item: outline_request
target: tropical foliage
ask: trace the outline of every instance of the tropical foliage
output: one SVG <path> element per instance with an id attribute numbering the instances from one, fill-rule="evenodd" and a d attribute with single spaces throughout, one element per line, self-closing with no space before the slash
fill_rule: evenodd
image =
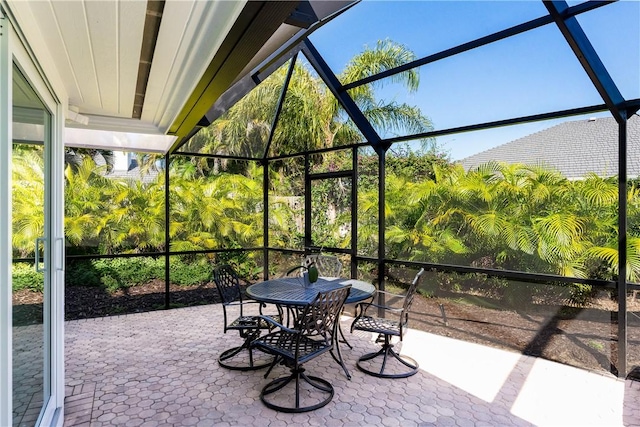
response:
<path id="1" fill-rule="evenodd" d="M 385 209 L 387 225 L 385 244 L 388 258 L 465 265 L 480 265 L 511 270 L 553 273 L 572 277 L 613 279 L 617 271 L 617 183 L 615 179 L 590 176 L 583 180 L 571 181 L 544 167 L 513 164 L 488 163 L 468 172 L 456 164 L 435 164 L 433 178 L 416 179 L 410 165 L 387 173 L 386 202 Z M 148 184 L 108 179 L 98 173 L 98 169 L 87 160 L 76 172 L 67 169 L 65 226 L 69 251 L 111 253 L 161 251 L 164 247 L 164 207 L 163 176 Z M 172 173 L 170 191 L 170 237 L 174 251 L 262 246 L 262 168 L 250 163 L 245 174 L 221 173 L 207 177 L 188 178 Z M 32 194 L 43 194 L 42 182 L 25 179 L 41 169 L 41 161 L 32 151 L 18 155 L 14 175 L 14 246 L 17 256 L 33 255 L 35 237 L 43 233 Z M 340 194 L 334 186 L 313 188 L 314 203 L 320 206 L 330 198 L 338 213 L 332 219 L 317 212 L 320 228 L 313 233 L 330 237 L 326 244 L 348 248 L 351 236 L 339 227 L 349 222 L 340 216 L 348 202 L 349 187 Z M 284 201 L 285 196 L 272 196 L 273 216 L 270 220 L 270 236 L 280 236 L 270 244 L 291 248 L 301 244 L 300 220 L 302 209 Z M 364 179 L 359 184 L 359 247 L 361 253 L 374 253 L 377 249 L 377 185 Z M 637 281 L 640 274 L 640 237 L 632 234 L 628 240 L 627 279 Z M 628 192 L 630 218 L 637 218 L 640 213 L 637 187 L 631 186 Z"/>
<path id="2" fill-rule="evenodd" d="M 469 171 L 447 161 L 431 140 L 422 140 L 420 150 L 395 145 L 387 154 L 385 175 L 386 258 L 558 274 L 571 277 L 613 279 L 617 273 L 617 179 L 591 175 L 575 182 L 542 165 L 488 163 Z M 169 169 L 169 233 L 172 251 L 186 251 L 259 247 L 263 245 L 263 187 L 265 155 L 344 146 L 363 141 L 359 131 L 339 107 L 332 94 L 304 61 L 297 61 L 277 126 L 272 130 L 275 107 L 287 74 L 287 66 L 278 70 L 241 101 L 191 140 L 184 151 L 223 155 L 214 159 L 201 156 L 173 156 Z M 157 174 L 155 179 L 127 180 L 110 178 L 107 164 L 96 165 L 94 153 L 70 161 L 65 171 L 65 225 L 68 253 L 139 253 L 165 250 L 165 175 L 157 172 L 158 156 L 140 155 L 141 171 Z M 358 149 L 358 183 L 346 177 L 319 181 L 311 187 L 313 239 L 321 245 L 350 248 L 350 191 L 357 185 L 358 252 L 371 257 L 378 252 L 378 157 L 372 150 Z M 286 248 L 303 247 L 304 189 L 304 158 L 294 157 L 268 162 L 269 190 L 268 246 Z M 43 234 L 43 177 L 41 152 L 37 147 L 14 148 L 13 191 L 14 250 L 16 257 L 33 256 L 36 237 Z M 352 97 L 379 132 L 425 132 L 432 127 L 427 117 L 414 107 L 376 99 L 376 88 L 370 85 L 351 90 Z M 352 59 L 339 77 L 343 82 L 356 80 L 411 60 L 412 54 L 402 46 L 386 40 Z M 630 236 L 627 240 L 627 280 L 637 281 L 640 275 L 640 198 L 636 185 L 628 186 Z M 352 169 L 351 151 L 340 150 L 310 156 L 312 172 Z M 397 75 L 393 84 L 402 84 L 410 91 L 417 89 L 420 78 L 415 70 Z M 125 266 L 97 262 L 90 271 L 126 270 Z M 159 272 L 162 266 L 147 261 L 133 270 Z M 259 263 L 248 256 L 243 261 L 248 272 L 256 273 Z M 109 274 L 103 285 L 114 287 L 121 279 Z M 240 155 L 256 159 L 244 161 L 231 160 Z"/>

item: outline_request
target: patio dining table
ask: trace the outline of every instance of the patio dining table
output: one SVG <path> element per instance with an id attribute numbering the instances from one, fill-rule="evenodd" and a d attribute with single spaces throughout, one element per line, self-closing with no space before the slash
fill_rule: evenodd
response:
<path id="1" fill-rule="evenodd" d="M 297 307 L 303 307 L 311 303 L 319 292 L 334 290 L 344 286 L 351 285 L 350 292 L 344 304 L 349 304 L 359 302 L 371 297 L 375 291 L 373 284 L 361 280 L 332 277 L 319 277 L 316 282 L 306 285 L 302 277 L 287 277 L 268 280 L 251 285 L 246 290 L 247 295 L 255 300 L 287 307 L 289 311 L 295 313 Z M 335 337 L 337 356 L 330 352 L 334 358 L 342 367 L 347 377 L 351 380 L 351 376 L 344 363 L 339 346 L 340 340 Z M 335 333 L 339 332 L 344 337 L 338 324 Z"/>

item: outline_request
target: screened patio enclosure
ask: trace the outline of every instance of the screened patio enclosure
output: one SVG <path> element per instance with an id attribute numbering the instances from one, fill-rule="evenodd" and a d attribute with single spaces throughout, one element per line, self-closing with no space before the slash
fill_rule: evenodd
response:
<path id="1" fill-rule="evenodd" d="M 438 5 L 428 2 L 393 3 L 393 7 L 405 8 L 406 25 L 426 25 L 422 38 L 395 40 L 386 37 L 385 23 L 383 2 L 360 2 L 292 47 L 270 58 L 254 74 L 238 81 L 219 98 L 188 138 L 178 140 L 169 153 L 144 157 L 157 166 L 157 180 L 142 192 L 162 223 L 154 243 L 146 235 L 98 257 L 143 257 L 164 259 L 165 308 L 175 303 L 169 284 L 176 280 L 174 265 L 187 258 L 217 263 L 229 261 L 244 265 L 246 274 L 262 279 L 280 275 L 310 252 L 335 253 L 344 263 L 343 275 L 371 280 L 381 289 L 407 281 L 421 266 L 429 271 L 424 292 L 427 296 L 490 300 L 495 307 L 533 312 L 540 306 L 559 308 L 540 322 L 547 325 L 573 308 L 575 319 L 590 318 L 600 327 L 583 346 L 591 348 L 603 369 L 622 377 L 640 366 L 640 327 L 636 304 L 640 207 L 636 175 L 628 173 L 637 155 L 637 113 L 640 108 L 639 8 L 636 2 L 486 2 Z M 574 121 L 588 122 L 614 119 L 615 146 L 603 144 L 599 156 L 616 158 L 608 167 L 610 176 L 587 176 L 572 182 L 542 165 L 509 165 L 493 162 L 465 171 L 446 151 L 457 143 L 482 144 L 543 128 Z M 369 28 L 381 30 L 379 38 L 347 59 L 334 52 L 350 44 L 349 27 L 370 18 Z M 74 275 L 74 263 L 96 256 L 67 249 L 67 275 Z M 464 21 L 454 10 L 468 6 L 493 19 Z M 330 45 L 326 33 L 343 33 L 343 46 Z M 612 48 L 629 52 L 622 63 L 608 54 Z M 583 304 L 596 298 L 614 304 L 596 308 Z M 616 38 L 602 38 L 595 28 L 609 27 Z M 573 156 L 558 145 L 558 156 Z"/>

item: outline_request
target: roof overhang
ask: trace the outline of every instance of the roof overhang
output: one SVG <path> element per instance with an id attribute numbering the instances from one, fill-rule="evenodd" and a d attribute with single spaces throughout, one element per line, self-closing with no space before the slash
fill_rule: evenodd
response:
<path id="1" fill-rule="evenodd" d="M 288 45 L 288 41 L 315 29 L 322 20 L 355 1 L 287 1 L 169 0 L 163 1 L 123 0 L 36 0 L 30 1 L 0 0 L 1 5 L 17 28 L 23 42 L 28 46 L 57 96 L 67 105 L 66 120 L 67 130 L 78 129 L 150 135 L 131 145 L 132 150 L 167 152 L 179 142 L 192 135 L 198 124 L 224 92 Z M 96 134 L 96 140 L 109 140 Z M 117 143 L 102 148 L 116 148 Z"/>
<path id="2" fill-rule="evenodd" d="M 240 38 L 229 37 L 229 46 L 224 46 L 219 55 L 222 56 L 229 52 L 228 57 L 218 65 L 215 61 L 200 82 L 199 89 L 195 91 L 169 132 L 177 137 L 171 151 L 175 150 L 200 129 L 210 123 L 258 84 L 291 56 L 293 52 L 299 50 L 299 42 L 326 23 L 358 2 L 360 0 L 336 0 L 326 1 L 310 0 L 301 2 L 292 10 L 278 10 L 278 2 L 270 2 L 254 10 L 245 9 L 246 14 L 235 25 L 248 28 Z M 242 50 L 246 48 L 255 51 L 252 55 L 244 55 L 231 49 L 234 43 Z M 282 21 L 280 25 L 274 26 L 273 23 Z"/>

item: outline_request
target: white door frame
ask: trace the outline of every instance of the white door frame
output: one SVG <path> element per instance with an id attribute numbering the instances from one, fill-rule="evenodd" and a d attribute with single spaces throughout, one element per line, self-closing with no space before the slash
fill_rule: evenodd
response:
<path id="1" fill-rule="evenodd" d="M 11 161 L 12 151 L 11 136 L 9 132 L 5 131 L 11 129 L 12 119 L 11 97 L 12 89 L 12 62 L 9 50 L 9 35 L 6 29 L 10 25 L 0 9 L 0 283 L 9 285 L 0 285 L 0 344 L 0 390 L 4 390 L 0 395 L 0 425 L 12 425 L 12 392 L 5 392 L 12 389 L 12 306 L 11 267 L 12 263 L 11 236 L 12 213 L 11 204 Z"/>
<path id="2" fill-rule="evenodd" d="M 64 124 L 64 107 L 52 91 L 35 60 L 30 54 L 12 25 L 9 17 L 3 16 L 0 8 L 0 211 L 0 283 L 11 284 L 12 247 L 11 242 L 11 167 L 12 145 L 12 86 L 13 64 L 18 66 L 51 114 L 51 130 L 45 144 L 45 160 L 49 155 L 48 172 L 44 179 L 48 197 L 45 206 L 45 215 L 48 215 L 48 237 L 49 263 L 47 270 L 49 285 L 45 292 L 44 322 L 45 332 L 50 334 L 45 339 L 45 360 L 49 360 L 49 366 L 45 366 L 43 373 L 45 391 L 49 391 L 49 399 L 45 401 L 37 425 L 62 425 L 64 418 L 64 209 L 64 184 L 63 180 L 64 156 L 63 134 Z M 0 356 L 0 410 L 0 425 L 12 425 L 12 291 L 11 285 L 0 287 L 0 341 L 11 345 L 2 345 Z"/>

